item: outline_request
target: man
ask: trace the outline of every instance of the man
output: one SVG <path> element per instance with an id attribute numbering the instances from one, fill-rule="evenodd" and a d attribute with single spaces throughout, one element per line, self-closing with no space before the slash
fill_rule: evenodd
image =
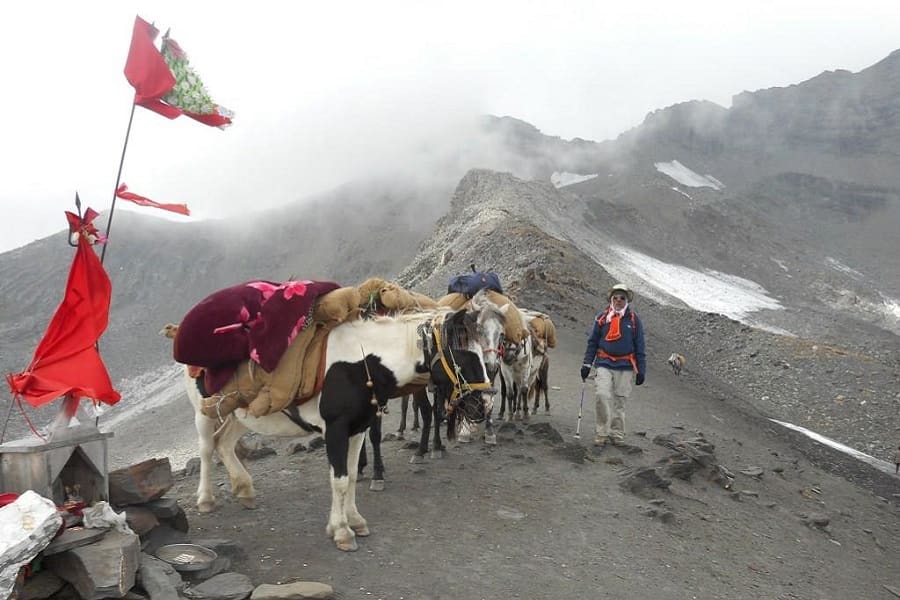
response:
<path id="1" fill-rule="evenodd" d="M 583 382 L 587 379 L 592 367 L 596 367 L 595 385 L 596 409 L 595 446 L 602 447 L 609 443 L 616 445 L 624 442 L 624 407 L 634 385 L 640 386 L 644 383 L 646 371 L 645 345 L 642 323 L 630 307 L 634 293 L 622 283 L 612 286 L 607 295 L 610 305 L 596 316 L 588 342 L 580 373 Z"/>

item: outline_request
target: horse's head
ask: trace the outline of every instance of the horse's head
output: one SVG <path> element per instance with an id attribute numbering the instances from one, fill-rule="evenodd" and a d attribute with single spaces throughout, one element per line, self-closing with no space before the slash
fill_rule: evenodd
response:
<path id="1" fill-rule="evenodd" d="M 475 334 L 483 353 L 489 381 L 494 381 L 500 365 L 506 317 L 504 311 L 488 298 L 484 290 L 480 290 L 470 301 L 471 311 L 470 317 L 474 319 Z"/>
<path id="2" fill-rule="evenodd" d="M 477 421 L 484 420 L 489 401 L 484 398 L 483 393 L 492 395 L 497 391 L 491 389 L 481 345 L 478 338 L 477 321 L 466 308 L 453 312 L 447 313 L 440 324 L 433 326 L 431 338 L 426 354 L 427 363 L 430 364 L 430 374 L 436 390 L 445 400 L 448 412 L 452 413 L 458 411 L 468 419 Z"/>

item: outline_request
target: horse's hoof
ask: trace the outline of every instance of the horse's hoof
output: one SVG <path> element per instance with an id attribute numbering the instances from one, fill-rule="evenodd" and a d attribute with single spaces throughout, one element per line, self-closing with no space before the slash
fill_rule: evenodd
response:
<path id="1" fill-rule="evenodd" d="M 432 450 L 430 454 L 430 458 L 433 459 L 441 459 L 445 458 L 445 452 L 442 448 L 440 449 Z"/>
<path id="2" fill-rule="evenodd" d="M 385 483 L 383 479 L 372 479 L 370 483 L 369 490 L 372 491 L 384 491 L 385 487 Z"/>
<path id="3" fill-rule="evenodd" d="M 492 435 L 485 434 L 484 440 L 485 444 L 490 445 L 496 445 L 497 443 L 497 439 L 496 434 L 490 434 Z"/>
<path id="4" fill-rule="evenodd" d="M 404 434 L 403 432 L 399 432 L 399 430 L 396 434 L 396 439 L 399 440 L 403 440 L 405 439 Z"/>
<path id="5" fill-rule="evenodd" d="M 472 440 L 471 435 L 470 433 L 466 433 L 464 434 L 459 434 L 457 437 L 458 442 L 461 443 L 470 443 Z"/>
<path id="6" fill-rule="evenodd" d="M 336 547 L 340 550 L 346 552 L 354 552 L 358 550 L 358 545 L 354 537 L 347 540 L 335 540 Z"/>
<path id="7" fill-rule="evenodd" d="M 238 502 L 246 509 L 256 509 L 257 507 L 255 498 L 238 498 Z"/>
<path id="8" fill-rule="evenodd" d="M 216 507 L 215 501 L 209 501 L 205 502 L 198 502 L 197 507 L 199 513 L 204 514 L 210 513 L 214 511 Z"/>
<path id="9" fill-rule="evenodd" d="M 371 532 L 366 524 L 358 526 L 351 526 L 351 528 L 354 532 L 357 537 L 366 537 L 370 536 Z"/>
<path id="10" fill-rule="evenodd" d="M 413 454 L 415 455 L 412 455 L 409 461 L 410 464 L 421 464 L 425 463 L 425 457 L 417 454 Z"/>

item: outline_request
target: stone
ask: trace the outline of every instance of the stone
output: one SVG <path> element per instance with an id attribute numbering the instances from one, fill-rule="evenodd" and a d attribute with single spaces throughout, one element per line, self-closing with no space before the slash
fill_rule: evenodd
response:
<path id="1" fill-rule="evenodd" d="M 254 589 L 250 579 L 245 575 L 231 572 L 218 575 L 198 585 L 185 590 L 185 596 L 197 600 L 243 600 L 250 597 Z"/>
<path id="2" fill-rule="evenodd" d="M 178 600 L 179 594 L 185 587 L 185 583 L 173 566 L 144 552 L 141 556 L 138 572 L 138 582 L 151 600 Z"/>
<path id="3" fill-rule="evenodd" d="M 48 557 L 45 564 L 57 575 L 71 584 L 84 600 L 97 600 L 110 597 L 121 597 L 135 585 L 136 575 L 140 560 L 140 543 L 139 536 L 133 533 L 124 533 L 111 529 L 103 539 L 89 545 L 76 548 Z"/>
<path id="4" fill-rule="evenodd" d="M 251 594 L 251 600 L 327 600 L 333 597 L 334 592 L 331 586 L 324 583 L 301 581 L 277 585 L 273 584 L 263 584 L 257 587 Z"/>
<path id="5" fill-rule="evenodd" d="M 54 502 L 32 491 L 28 490 L 21 494 L 16 500 L 0 509 L 0 598 L 8 598 L 16 586 L 20 568 L 26 565 L 51 542 L 62 524 L 62 519 L 58 513 Z"/>
<path id="6" fill-rule="evenodd" d="M 41 570 L 33 576 L 25 581 L 23 597 L 29 600 L 44 600 L 55 596 L 67 583 L 50 570 Z"/>
<path id="7" fill-rule="evenodd" d="M 136 504 L 143 504 L 162 497 L 172 486 L 174 482 L 170 463 L 168 457 L 158 459 L 150 459 L 124 469 L 109 472 L 109 500 L 111 504 L 119 507 Z"/>

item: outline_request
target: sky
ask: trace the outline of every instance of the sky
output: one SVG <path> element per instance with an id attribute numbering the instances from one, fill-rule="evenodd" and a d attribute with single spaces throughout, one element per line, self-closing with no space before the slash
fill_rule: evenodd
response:
<path id="1" fill-rule="evenodd" d="M 520 1 L 271 2 L 86 0 L 81 2 L 1 3 L 0 18 L 6 27 L 0 42 L 6 79 L 0 102 L 0 207 L 4 216 L 0 253 L 62 230 L 77 190 L 84 204 L 101 211 L 110 208 L 134 93 L 122 74 L 136 14 L 177 39 L 215 101 L 235 112 L 234 126 L 222 132 L 184 117 L 171 121 L 138 107 L 135 112 L 120 179 L 134 192 L 162 202 L 188 204 L 197 219 L 228 217 L 292 202 L 357 177 L 404 165 L 413 172 L 424 147 L 465 142 L 464 122 L 484 113 L 526 120 L 548 135 L 602 141 L 640 124 L 648 112 L 695 98 L 729 106 L 739 92 L 798 83 L 829 69 L 860 71 L 900 48 L 900 3 L 894 0 L 820 1 L 636 1 L 628 3 Z M 164 213 L 118 201 L 115 210 L 137 210 L 156 217 Z"/>

